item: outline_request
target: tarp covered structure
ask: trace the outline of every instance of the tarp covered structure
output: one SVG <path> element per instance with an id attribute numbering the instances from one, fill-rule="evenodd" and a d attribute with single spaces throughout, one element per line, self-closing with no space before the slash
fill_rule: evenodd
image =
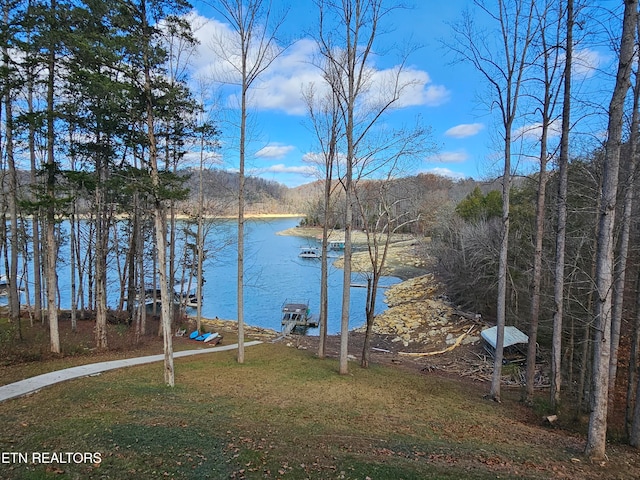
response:
<path id="1" fill-rule="evenodd" d="M 505 348 L 519 344 L 527 344 L 529 339 L 527 335 L 522 332 L 514 326 L 504 326 L 504 338 L 503 347 Z M 497 327 L 495 326 L 484 330 L 480 333 L 482 337 L 495 351 L 497 343 Z"/>

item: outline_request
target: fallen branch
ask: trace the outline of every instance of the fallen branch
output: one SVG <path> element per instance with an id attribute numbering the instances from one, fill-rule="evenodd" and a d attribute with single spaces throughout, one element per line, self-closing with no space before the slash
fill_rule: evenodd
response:
<path id="1" fill-rule="evenodd" d="M 481 314 L 475 313 L 467 312 L 457 309 L 453 309 L 453 314 L 475 322 L 483 322 Z"/>
<path id="2" fill-rule="evenodd" d="M 399 355 L 409 356 L 414 357 L 418 357 L 431 356 L 445 353 L 451 351 L 460 345 L 465 337 L 476 327 L 473 324 L 470 328 L 456 339 L 455 343 L 445 349 L 439 351 L 431 352 L 399 352 Z"/>
<path id="3" fill-rule="evenodd" d="M 391 353 L 391 351 L 389 350 L 375 347 L 371 347 L 371 350 L 374 351 L 386 353 Z"/>

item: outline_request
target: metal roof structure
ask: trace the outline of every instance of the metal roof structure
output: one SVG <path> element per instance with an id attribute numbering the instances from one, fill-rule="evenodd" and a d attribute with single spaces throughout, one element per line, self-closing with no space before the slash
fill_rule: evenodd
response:
<path id="1" fill-rule="evenodd" d="M 503 348 L 522 343 L 527 344 L 529 340 L 528 336 L 515 327 L 513 326 L 504 326 L 504 337 Z M 491 347 L 496 348 L 497 338 L 497 327 L 495 326 L 482 331 L 481 336 Z"/>

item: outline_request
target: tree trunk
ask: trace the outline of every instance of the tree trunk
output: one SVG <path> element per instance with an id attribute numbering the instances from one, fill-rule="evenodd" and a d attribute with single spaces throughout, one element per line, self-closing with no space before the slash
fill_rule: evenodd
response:
<path id="1" fill-rule="evenodd" d="M 336 123 L 335 115 L 332 114 L 331 122 L 332 128 L 330 135 L 328 156 L 325 159 L 325 177 L 323 201 L 323 221 L 321 263 L 320 307 L 319 328 L 319 335 L 318 358 L 325 358 L 326 354 L 328 319 L 328 257 L 327 259 L 328 249 L 329 225 L 331 214 L 331 196 L 332 188 L 333 166 L 336 144 Z"/>
<path id="2" fill-rule="evenodd" d="M 98 176 L 95 193 L 96 210 L 95 271 L 95 289 L 96 311 L 95 330 L 96 348 L 101 349 L 106 349 L 108 345 L 107 338 L 107 317 L 106 278 L 108 225 L 104 194 L 104 184 L 106 180 L 104 160 L 98 153 L 96 160 L 96 172 Z"/>
<path id="3" fill-rule="evenodd" d="M 204 167 L 205 145 L 204 138 L 205 136 L 204 127 L 200 139 L 200 162 L 198 188 L 198 217 L 196 245 L 197 269 L 196 297 L 197 301 L 196 316 L 196 330 L 200 331 L 201 327 L 202 314 L 203 284 L 204 250 L 204 205 Z"/>
<path id="4" fill-rule="evenodd" d="M 139 251 L 138 246 L 139 232 L 138 234 L 140 220 L 139 216 L 138 201 L 138 192 L 133 193 L 133 206 L 130 223 L 130 234 L 128 250 L 127 254 L 128 270 L 127 289 L 126 294 L 127 312 L 130 323 L 135 315 L 136 291 L 140 291 L 137 287 L 137 256 Z M 141 302 L 144 294 L 141 290 L 140 295 Z"/>
<path id="5" fill-rule="evenodd" d="M 171 310 L 170 303 L 173 299 L 168 289 L 166 249 L 166 221 L 164 208 L 161 197 L 159 199 L 160 179 L 158 167 L 158 157 L 155 130 L 153 99 L 150 65 L 147 50 L 150 46 L 150 27 L 147 22 L 146 5 L 146 0 L 142 0 L 141 5 L 141 16 L 143 23 L 143 31 L 145 36 L 144 71 L 144 91 L 146 103 L 146 122 L 148 143 L 149 164 L 152 183 L 154 190 L 154 225 L 157 247 L 157 256 L 161 298 L 161 321 L 164 350 L 164 380 L 167 385 L 173 387 L 175 383 L 172 337 L 172 328 L 170 314 Z"/>
<path id="6" fill-rule="evenodd" d="M 6 84 L 4 93 L 5 119 L 4 129 L 5 137 L 5 152 L 9 174 L 9 181 L 8 204 L 10 219 L 10 257 L 8 277 L 8 290 L 9 320 L 14 323 L 20 328 L 20 304 L 18 282 L 18 268 L 20 245 L 18 231 L 18 213 L 17 208 L 18 186 L 17 173 L 14 158 L 13 129 L 12 88 Z M 8 46 L 3 46 L 3 66 L 9 72 L 9 59 Z M 6 26 L 9 21 L 9 6 L 5 3 L 4 20 Z"/>
<path id="7" fill-rule="evenodd" d="M 76 267 L 76 243 L 77 239 L 76 222 L 76 202 L 75 199 L 72 203 L 72 211 L 69 219 L 70 225 L 70 239 L 69 243 L 70 251 L 70 285 L 71 289 L 70 293 L 71 301 L 71 328 L 73 332 L 77 332 L 77 289 L 76 280 L 77 276 Z"/>
<path id="8" fill-rule="evenodd" d="M 163 333 L 164 357 L 164 378 L 167 385 L 173 387 L 175 383 L 173 356 L 171 310 L 170 305 L 172 301 L 172 296 L 168 290 L 168 284 L 166 260 L 166 238 L 165 213 L 161 202 L 156 201 L 154 212 L 155 216 L 154 222 L 156 231 L 159 269 L 159 275 L 161 298 L 161 321 Z"/>
<path id="9" fill-rule="evenodd" d="M 350 301 L 351 268 L 352 248 L 352 242 L 351 237 L 353 208 L 352 203 L 352 172 L 353 152 L 347 154 L 347 171 L 345 181 L 345 241 L 343 275 L 342 302 L 341 307 L 341 323 L 339 365 L 339 374 L 344 375 L 348 374 L 348 353 L 349 331 Z M 348 138 L 350 133 L 347 133 Z"/>
<path id="10" fill-rule="evenodd" d="M 239 168 L 238 209 L 237 255 L 237 298 L 238 346 L 237 362 L 243 364 L 245 355 L 244 338 L 244 225 L 245 221 L 244 216 L 245 159 L 246 137 L 246 123 L 247 111 L 246 98 L 248 86 L 246 83 L 246 64 L 247 60 L 246 55 L 243 55 L 243 83 L 241 97 L 240 149 Z"/>
<path id="11" fill-rule="evenodd" d="M 136 247 L 137 269 L 136 267 L 138 281 L 137 283 L 138 297 L 136 315 L 137 326 L 136 333 L 138 337 L 146 335 L 146 315 L 145 292 L 145 279 L 144 242 L 143 229 L 144 219 L 140 218 L 136 224 L 136 228 L 134 234 L 137 238 Z M 142 213 L 139 202 L 139 199 L 136 195 L 136 204 L 135 202 L 136 215 L 142 217 Z"/>
<path id="12" fill-rule="evenodd" d="M 365 311 L 366 315 L 366 329 L 361 360 L 361 368 L 368 368 L 370 363 L 370 358 L 371 336 L 374 322 L 375 300 L 375 287 L 373 284 L 373 279 L 370 277 L 367 278 L 367 290 Z"/>
<path id="13" fill-rule="evenodd" d="M 610 357 L 611 349 L 611 327 L 613 276 L 613 240 L 615 224 L 615 214 L 624 106 L 625 97 L 628 90 L 635 44 L 635 34 L 638 0 L 625 0 L 625 5 L 619 62 L 616 82 L 609 108 L 608 136 L 605 148 L 605 155 L 599 219 L 599 229 L 596 264 L 596 280 L 595 326 L 592 381 L 593 387 L 592 400 L 587 442 L 585 453 L 590 458 L 596 460 L 605 459 L 606 441 Z"/>
<path id="14" fill-rule="evenodd" d="M 554 304 L 551 367 L 550 403 L 552 410 L 556 409 L 560 399 L 560 394 L 562 373 L 561 368 L 564 289 L 565 249 L 567 221 L 567 208 L 569 145 L 571 100 L 571 76 L 573 45 L 573 0 L 567 0 L 567 26 L 566 53 L 564 77 L 564 89 L 561 138 L 560 144 L 558 194 L 557 207 L 556 256 L 554 286 Z"/>
<path id="15" fill-rule="evenodd" d="M 34 316 L 36 321 L 43 322 L 42 307 L 42 267 L 40 222 L 40 209 L 38 208 L 32 219 L 33 268 L 34 296 Z M 36 162 L 36 129 L 34 117 L 34 91 L 35 75 L 33 62 L 28 61 L 26 77 L 27 89 L 27 107 L 29 116 L 28 131 L 28 144 L 30 164 L 30 177 L 31 187 L 35 190 L 37 185 L 42 183 L 38 180 Z"/>
<path id="16" fill-rule="evenodd" d="M 319 326 L 319 334 L 318 357 L 325 358 L 326 352 L 328 309 L 328 260 L 327 256 L 328 250 L 328 207 L 330 191 L 330 183 L 329 179 L 325 179 L 325 189 L 323 202 L 324 208 L 321 259 L 321 274 L 320 297 Z"/>
<path id="17" fill-rule="evenodd" d="M 57 241 L 55 233 L 55 204 L 56 198 L 55 189 L 56 181 L 55 174 L 56 164 L 54 156 L 55 130 L 54 94 L 55 86 L 55 76 L 56 58 L 54 42 L 52 39 L 48 54 L 47 103 L 47 194 L 48 198 L 46 235 L 47 249 L 47 308 L 50 336 L 50 348 L 52 353 L 60 353 L 60 344 L 58 318 L 58 307 L 57 300 L 58 278 L 56 269 L 57 265 Z M 57 0 L 51 0 L 51 10 L 55 11 L 57 7 Z"/>
<path id="18" fill-rule="evenodd" d="M 544 82 L 542 105 L 542 132 L 540 142 L 539 170 L 536 209 L 534 239 L 534 256 L 531 288 L 532 292 L 531 315 L 527 352 L 525 400 L 530 406 L 533 402 L 537 351 L 537 335 L 539 322 L 541 295 L 543 252 L 543 240 L 545 229 L 545 202 L 546 196 L 548 152 L 548 136 L 556 105 L 557 92 L 556 88 L 560 88 L 563 82 L 555 82 L 556 72 L 559 68 L 558 50 L 549 46 L 548 29 L 545 19 L 547 10 L 543 8 L 542 15 L 538 16 L 540 23 L 540 34 L 542 45 L 543 78 Z M 565 58 L 565 74 L 571 61 L 571 53 L 567 52 Z M 556 36 L 559 36 L 562 19 L 560 15 L 557 20 Z M 572 5 L 567 5 L 567 16 L 572 16 Z M 552 38 L 553 44 L 560 44 L 560 38 Z M 567 36 L 567 43 L 572 42 L 570 32 Z M 569 4 L 573 1 L 568 0 Z"/>
<path id="19" fill-rule="evenodd" d="M 529 333 L 529 339 L 527 349 L 526 376 L 526 402 L 531 405 L 533 401 L 537 351 L 537 334 L 539 321 L 542 268 L 544 227 L 547 174 L 546 170 L 548 153 L 547 148 L 547 141 L 549 125 L 551 120 L 549 116 L 549 85 L 545 82 L 545 97 L 543 109 L 542 132 L 540 143 L 540 151 L 535 223 L 534 238 L 534 255 L 531 290 L 532 294 Z"/>
<path id="20" fill-rule="evenodd" d="M 498 277 L 498 291 L 496 321 L 497 332 L 496 337 L 496 345 L 493 368 L 490 395 L 494 401 L 501 402 L 501 377 L 503 356 L 504 334 L 504 329 L 506 321 L 507 284 L 508 264 L 509 210 L 511 179 L 511 125 L 508 123 L 505 130 L 505 134 L 504 170 L 502 178 L 502 222 Z"/>
<path id="21" fill-rule="evenodd" d="M 609 371 L 609 400 L 613 406 L 618 359 L 618 350 L 620 341 L 626 273 L 628 260 L 634 196 L 634 187 L 638 162 L 637 156 L 638 129 L 640 116 L 638 110 L 640 91 L 640 75 L 636 74 L 636 82 L 633 91 L 633 104 L 632 119 L 628 143 L 629 149 L 628 175 L 625 183 L 623 211 L 621 225 L 620 241 L 618 257 L 615 267 L 614 296 L 612 310 L 611 353 Z"/>
<path id="22" fill-rule="evenodd" d="M 625 428 L 630 445 L 640 448 L 640 401 L 636 390 L 638 383 L 638 375 L 640 371 L 638 367 L 638 355 L 640 351 L 640 269 L 636 281 L 635 303 L 636 309 L 631 342 L 631 346 L 628 376 L 628 381 Z"/>

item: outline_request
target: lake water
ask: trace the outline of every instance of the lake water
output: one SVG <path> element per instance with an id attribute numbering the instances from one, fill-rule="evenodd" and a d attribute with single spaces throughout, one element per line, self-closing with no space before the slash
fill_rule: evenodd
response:
<path id="1" fill-rule="evenodd" d="M 313 239 L 294 236 L 277 235 L 276 233 L 298 225 L 300 219 L 273 219 L 269 220 L 251 220 L 246 223 L 245 274 L 245 320 L 246 324 L 280 330 L 281 308 L 285 300 L 304 300 L 309 302 L 312 313 L 319 313 L 321 262 L 317 259 L 303 259 L 298 256 L 302 247 L 321 245 Z M 203 316 L 211 318 L 237 319 L 236 289 L 237 273 L 237 247 L 233 244 L 217 255 L 218 259 L 212 259 L 205 268 L 204 297 L 202 307 Z M 343 270 L 329 266 L 329 301 L 328 332 L 332 334 L 340 331 L 341 300 L 343 277 Z M 366 288 L 351 288 L 350 329 L 365 324 Z M 235 222 L 231 221 L 222 226 L 218 238 L 222 235 L 236 235 L 237 229 Z M 378 312 L 384 310 L 382 287 L 378 292 Z M 365 283 L 364 277 L 354 272 L 351 283 Z M 399 282 L 397 278 L 385 277 L 381 283 L 386 286 Z M 317 329 L 310 329 L 308 333 L 317 335 Z"/>
<path id="2" fill-rule="evenodd" d="M 245 228 L 245 324 L 279 330 L 281 326 L 281 308 L 286 299 L 308 301 L 313 314 L 318 314 L 320 289 L 320 261 L 316 259 L 303 259 L 298 256 L 302 247 L 319 246 L 319 242 L 304 237 L 277 235 L 278 232 L 294 227 L 299 223 L 299 218 L 247 220 Z M 207 237 L 207 248 L 209 255 L 204 268 L 202 315 L 206 318 L 237 319 L 237 263 L 237 248 L 235 240 L 237 236 L 237 223 L 233 220 L 223 220 L 217 222 Z M 343 271 L 330 265 L 329 272 L 329 299 L 328 332 L 334 334 L 340 332 L 341 299 Z M 358 327 L 365 323 L 365 312 L 366 288 L 352 287 L 351 292 L 350 329 Z M 59 266 L 59 287 L 62 308 L 69 308 L 70 272 L 68 264 L 64 259 L 68 245 L 61 248 L 62 259 Z M 119 294 L 112 280 L 108 293 L 108 303 L 112 306 L 117 304 Z M 383 287 L 377 291 L 377 314 L 386 308 L 383 302 Z M 381 285 L 388 286 L 401 281 L 393 277 L 383 277 Z M 366 282 L 361 274 L 353 273 L 351 283 L 362 284 Z M 177 239 L 176 245 L 179 252 L 183 240 Z M 319 329 L 309 329 L 308 334 L 317 334 Z M 195 315 L 195 309 L 189 309 L 187 313 Z M 181 274 L 179 266 L 176 276 Z"/>

